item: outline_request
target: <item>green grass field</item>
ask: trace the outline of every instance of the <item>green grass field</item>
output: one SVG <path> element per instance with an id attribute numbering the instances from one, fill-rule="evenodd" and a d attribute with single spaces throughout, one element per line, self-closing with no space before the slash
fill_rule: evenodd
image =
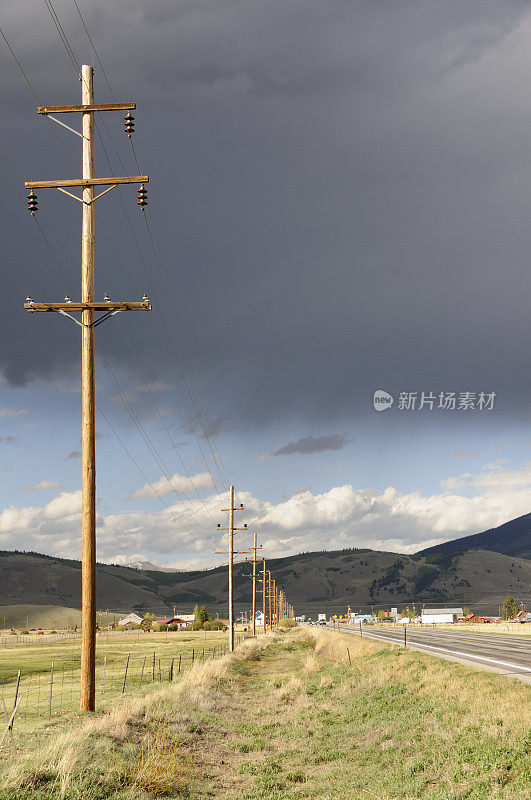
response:
<path id="1" fill-rule="evenodd" d="M 73 713 L 21 739 L 16 760 L 6 751 L 0 772 L 0 800 L 148 800 L 153 797 L 236 800 L 531 800 L 531 689 L 522 683 L 415 652 L 358 639 L 348 641 L 331 631 L 300 629 L 290 633 L 269 635 L 242 643 L 234 655 L 199 663 L 171 684 L 157 685 L 105 702 L 103 710 L 90 719 Z"/>

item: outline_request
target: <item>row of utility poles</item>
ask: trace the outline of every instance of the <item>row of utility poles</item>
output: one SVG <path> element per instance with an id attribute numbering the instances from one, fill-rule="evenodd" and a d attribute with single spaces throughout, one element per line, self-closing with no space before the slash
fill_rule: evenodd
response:
<path id="1" fill-rule="evenodd" d="M 228 555 L 228 594 L 229 650 L 234 651 L 234 556 L 252 554 L 252 558 L 245 559 L 246 562 L 252 564 L 252 573 L 243 576 L 252 578 L 252 633 L 254 637 L 257 632 L 256 620 L 257 608 L 258 584 L 261 584 L 262 616 L 262 631 L 266 634 L 269 619 L 269 629 L 273 630 L 282 619 L 295 619 L 294 607 L 289 603 L 285 592 L 277 586 L 276 580 L 271 578 L 271 571 L 266 569 L 266 558 L 258 558 L 258 551 L 262 549 L 262 545 L 257 545 L 257 534 L 254 532 L 253 545 L 249 550 L 239 551 L 234 549 L 234 533 L 247 531 L 247 524 L 240 527 L 234 527 L 234 516 L 236 512 L 243 511 L 244 505 L 235 506 L 234 488 L 232 484 L 229 491 L 229 507 L 221 510 L 229 513 L 229 520 L 228 527 L 224 528 L 218 523 L 218 531 L 228 533 L 228 549 L 214 553 Z M 260 571 L 257 567 L 261 564 Z M 269 612 L 267 616 L 267 605 Z"/>

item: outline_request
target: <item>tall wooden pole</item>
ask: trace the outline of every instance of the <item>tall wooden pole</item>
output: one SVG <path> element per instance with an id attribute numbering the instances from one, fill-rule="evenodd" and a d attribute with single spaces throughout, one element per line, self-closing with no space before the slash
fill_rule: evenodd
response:
<path id="1" fill-rule="evenodd" d="M 264 558 L 263 563 L 263 633 L 266 634 L 266 561 Z"/>
<path id="2" fill-rule="evenodd" d="M 95 711 L 95 649 L 96 627 L 96 560 L 95 411 L 94 348 L 94 310 L 85 308 L 82 312 L 82 530 L 82 635 L 81 658 L 81 711 Z M 94 303 L 94 265 L 95 225 L 94 186 L 84 186 L 82 194 L 82 303 Z M 83 112 L 82 119 L 83 142 L 82 149 L 82 179 L 95 178 L 94 165 L 94 111 Z M 94 104 L 93 79 L 93 66 L 82 65 L 82 105 Z"/>
<path id="3" fill-rule="evenodd" d="M 228 600 L 229 606 L 229 651 L 234 652 L 234 602 L 233 579 L 234 549 L 234 486 L 230 485 L 229 522 L 229 571 L 228 586 L 229 596 Z"/>
<path id="4" fill-rule="evenodd" d="M 28 296 L 23 307 L 29 312 L 62 313 L 82 326 L 82 602 L 82 628 L 80 708 L 84 711 L 95 711 L 96 580 L 96 512 L 95 459 L 95 389 L 94 366 L 94 327 L 118 312 L 133 310 L 151 310 L 151 304 L 146 296 L 139 302 L 120 301 L 114 302 L 106 298 L 101 304 L 94 301 L 95 200 L 120 184 L 138 183 L 143 184 L 149 182 L 149 176 L 127 176 L 104 178 L 95 178 L 94 113 L 118 110 L 132 110 L 137 106 L 132 102 L 99 104 L 94 104 L 93 66 L 83 65 L 81 74 L 82 88 L 82 105 L 37 107 L 37 113 L 46 115 L 58 122 L 50 113 L 82 113 L 82 178 L 24 182 L 26 189 L 32 189 L 28 199 L 28 210 L 34 215 L 37 210 L 37 197 L 32 191 L 37 188 L 55 188 L 82 202 L 81 283 L 81 303 L 66 297 L 64 303 L 36 303 Z M 65 187 L 81 187 L 82 198 L 67 191 Z M 96 196 L 93 189 L 95 185 L 110 187 Z M 145 191 L 141 186 L 142 194 L 138 204 L 142 207 L 146 204 Z M 81 321 L 76 320 L 71 314 L 81 312 Z M 95 311 L 104 313 L 95 319 Z"/>

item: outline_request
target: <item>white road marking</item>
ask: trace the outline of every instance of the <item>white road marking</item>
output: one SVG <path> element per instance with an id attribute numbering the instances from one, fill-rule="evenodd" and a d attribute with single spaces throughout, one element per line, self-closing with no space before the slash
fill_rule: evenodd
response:
<path id="1" fill-rule="evenodd" d="M 531 668 L 526 667 L 522 665 L 517 665 L 512 663 L 464 652 L 452 650 L 445 648 L 424 644 L 412 641 L 408 644 L 413 647 L 422 647 L 447 653 L 475 660 L 479 660 L 498 665 L 512 668 L 519 671 L 531 672 Z M 366 636 L 370 638 L 378 638 L 379 640 L 394 643 L 401 644 L 400 640 L 384 636 L 379 636 L 373 633 L 365 633 Z"/>

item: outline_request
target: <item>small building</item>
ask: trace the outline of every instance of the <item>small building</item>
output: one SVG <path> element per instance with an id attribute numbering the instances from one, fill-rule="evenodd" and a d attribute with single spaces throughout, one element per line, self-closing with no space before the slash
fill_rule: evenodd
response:
<path id="1" fill-rule="evenodd" d="M 440 609 L 423 609 L 421 615 L 421 622 L 424 624 L 432 624 L 455 623 L 457 622 L 459 616 L 463 616 L 463 608 L 442 608 Z"/>
<path id="2" fill-rule="evenodd" d="M 523 609 L 516 615 L 515 620 L 518 622 L 523 623 L 527 622 L 531 622 L 531 613 L 524 609 Z"/>
<path id="3" fill-rule="evenodd" d="M 118 627 L 129 627 L 131 628 L 142 623 L 143 619 L 144 618 L 133 612 L 127 616 L 123 618 L 118 621 Z"/>

